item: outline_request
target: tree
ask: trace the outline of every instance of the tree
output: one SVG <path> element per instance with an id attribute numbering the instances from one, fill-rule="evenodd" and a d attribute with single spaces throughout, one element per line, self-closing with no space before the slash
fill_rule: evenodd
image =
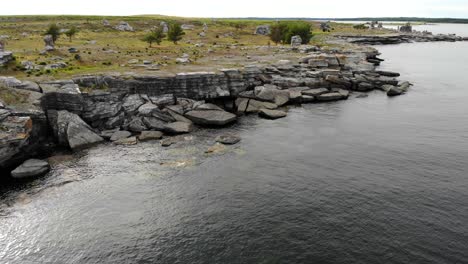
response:
<path id="1" fill-rule="evenodd" d="M 72 37 L 76 35 L 78 33 L 78 29 L 74 26 L 73 25 L 70 29 L 65 32 L 65 35 L 68 37 L 70 42 L 72 42 Z"/>
<path id="2" fill-rule="evenodd" d="M 168 33 L 168 39 L 174 43 L 175 44 L 182 39 L 182 36 L 186 34 L 185 33 L 179 23 L 173 23 L 172 25 L 171 23 Z"/>
<path id="3" fill-rule="evenodd" d="M 162 41 L 166 36 L 165 35 L 162 27 L 158 27 L 158 28 L 150 32 L 146 35 L 144 36 L 142 40 L 148 43 L 149 43 L 149 47 L 152 47 L 153 42 L 154 43 L 158 43 L 156 44 L 160 45 Z"/>
<path id="4" fill-rule="evenodd" d="M 45 35 L 51 35 L 54 42 L 56 42 L 60 35 L 61 34 L 60 31 L 59 27 L 55 24 L 50 24 L 48 28 L 44 34 Z"/>
<path id="5" fill-rule="evenodd" d="M 270 29 L 271 31 L 270 35 L 270 39 L 278 45 L 280 43 L 284 40 L 286 32 L 287 32 L 288 28 L 286 24 L 284 23 L 279 23 L 272 25 Z"/>

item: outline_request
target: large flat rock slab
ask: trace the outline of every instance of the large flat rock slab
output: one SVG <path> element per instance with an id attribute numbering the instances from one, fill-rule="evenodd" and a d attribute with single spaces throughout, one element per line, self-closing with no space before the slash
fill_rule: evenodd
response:
<path id="1" fill-rule="evenodd" d="M 231 113 L 225 111 L 215 110 L 195 110 L 189 112 L 185 114 L 186 117 L 196 124 L 201 125 L 205 125 L 224 126 L 237 120 L 237 116 Z"/>

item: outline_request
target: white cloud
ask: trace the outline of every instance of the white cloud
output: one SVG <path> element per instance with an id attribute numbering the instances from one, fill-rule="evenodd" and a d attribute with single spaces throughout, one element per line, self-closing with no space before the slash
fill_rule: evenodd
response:
<path id="1" fill-rule="evenodd" d="M 260 0 L 239 0 L 233 1 L 211 0 L 138 0 L 131 1 L 125 0 L 82 0 L 78 1 L 52 0 L 21 0 L 19 1 L 5 1 L 0 11 L 0 15 L 39 14 L 80 14 L 113 15 L 161 14 L 166 15 L 204 17 L 247 17 L 251 16 L 262 17 L 351 17 L 374 16 L 419 16 L 442 17 L 468 17 L 468 4 L 466 0 L 395 0 L 391 1 L 359 0 L 350 1 L 338 0 L 292 0 L 288 1 Z"/>

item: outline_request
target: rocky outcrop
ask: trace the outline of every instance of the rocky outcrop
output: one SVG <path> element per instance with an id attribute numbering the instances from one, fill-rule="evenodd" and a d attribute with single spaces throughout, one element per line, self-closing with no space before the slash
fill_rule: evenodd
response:
<path id="1" fill-rule="evenodd" d="M 192 132 L 194 125 L 205 126 L 224 126 L 236 121 L 238 117 L 234 113 L 244 114 L 257 113 L 262 117 L 273 119 L 284 117 L 288 114 L 278 108 L 289 104 L 320 103 L 347 99 L 353 91 L 365 92 L 375 90 L 385 91 L 391 96 L 404 93 L 410 84 L 399 84 L 398 73 L 383 71 L 376 71 L 377 65 L 384 61 L 378 58 L 378 52 L 370 48 L 361 48 L 357 50 L 323 50 L 301 46 L 298 50 L 305 53 L 303 58 L 297 61 L 283 60 L 267 66 L 249 66 L 242 69 L 223 69 L 218 72 L 206 72 L 184 73 L 166 76 L 120 76 L 83 76 L 68 80 L 35 83 L 0 77 L 0 86 L 22 94 L 26 102 L 40 101 L 40 104 L 27 104 L 26 111 L 22 110 L 0 107 L 0 115 L 1 125 L 8 128 L 0 131 L 0 167 L 13 167 L 38 152 L 35 144 L 38 130 L 40 135 L 48 135 L 47 129 L 49 125 L 57 145 L 77 150 L 93 145 L 106 139 L 125 145 L 138 143 L 138 138 L 142 141 L 161 138 L 163 134 L 180 134 Z M 216 140 L 222 143 L 236 142 L 237 138 L 224 137 Z M 81 92 L 80 87 L 99 88 L 91 92 Z M 34 121 L 31 128 L 28 120 Z M 42 139 L 37 142 L 45 143 Z"/>

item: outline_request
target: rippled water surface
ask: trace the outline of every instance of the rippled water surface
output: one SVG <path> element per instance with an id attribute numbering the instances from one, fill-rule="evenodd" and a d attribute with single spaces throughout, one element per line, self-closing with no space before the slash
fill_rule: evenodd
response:
<path id="1" fill-rule="evenodd" d="M 333 103 L 307 105 L 302 108 L 291 108 L 287 118 L 275 121 L 262 120 L 254 117 L 243 118 L 238 124 L 224 131 L 199 131 L 173 147 L 163 150 L 157 142 L 128 147 L 103 145 L 72 156 L 54 157 L 53 171 L 43 178 L 26 185 L 2 190 L 0 198 L 0 263 L 373 263 L 468 263 L 468 49 L 468 43 L 423 43 L 394 46 L 379 47 L 386 61 L 384 68 L 401 72 L 403 78 L 416 84 L 407 95 L 391 99 L 380 92 L 371 93 L 369 97 Z M 227 148 L 222 154 L 206 155 L 203 151 L 213 144 L 213 137 L 226 131 L 236 132 L 244 139 L 237 146 Z"/>

